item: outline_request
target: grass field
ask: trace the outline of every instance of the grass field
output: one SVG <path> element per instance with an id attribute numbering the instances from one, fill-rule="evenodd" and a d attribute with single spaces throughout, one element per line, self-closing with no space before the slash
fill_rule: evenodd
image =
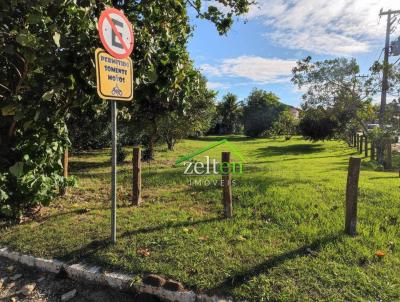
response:
<path id="1" fill-rule="evenodd" d="M 221 188 L 217 186 L 189 186 L 189 181 L 194 178 L 183 174 L 184 168 L 172 166 L 179 157 L 220 139 L 216 137 L 182 141 L 173 153 L 159 148 L 154 162 L 143 164 L 143 205 L 139 207 L 130 206 L 131 167 L 129 161 L 119 167 L 118 244 L 109 245 L 110 227 L 109 193 L 110 189 L 110 150 L 94 151 L 71 158 L 71 170 L 78 180 L 78 186 L 70 190 L 67 196 L 57 199 L 49 208 L 43 209 L 39 219 L 2 230 L 0 244 L 22 252 L 74 262 L 81 261 L 99 264 L 105 268 L 138 274 L 158 273 L 172 278 L 199 292 L 224 294 L 240 300 L 261 301 L 400 301 L 400 180 L 397 172 L 378 172 L 368 159 L 363 160 L 360 182 L 358 236 L 354 238 L 343 235 L 345 188 L 349 155 L 355 155 L 355 151 L 342 142 L 332 141 L 313 143 L 295 137 L 287 142 L 281 139 L 252 139 L 236 136 L 228 138 L 245 158 L 244 173 L 235 177 L 236 185 L 233 189 L 234 199 L 234 219 L 222 219 Z M 219 158 L 223 145 L 206 154 Z M 385 253 L 384 257 L 374 256 L 378 249 Z M 220 179 L 210 175 L 209 179 Z"/>

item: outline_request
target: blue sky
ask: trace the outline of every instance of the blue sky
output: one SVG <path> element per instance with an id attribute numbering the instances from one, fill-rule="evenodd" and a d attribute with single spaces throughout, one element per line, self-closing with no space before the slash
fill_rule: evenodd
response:
<path id="1" fill-rule="evenodd" d="M 189 42 L 189 52 L 196 65 L 208 79 L 210 88 L 218 91 L 218 99 L 228 92 L 235 93 L 241 99 L 245 99 L 254 87 L 271 91 L 278 95 L 284 103 L 296 106 L 300 105 L 302 92 L 290 83 L 291 69 L 296 61 L 310 55 L 314 61 L 341 56 L 355 57 L 361 66 L 362 72 L 367 74 L 370 64 L 380 56 L 384 43 L 386 18 L 378 19 L 379 9 L 400 9 L 400 1 L 394 0 L 258 0 L 258 4 L 251 8 L 245 19 L 237 20 L 229 33 L 225 36 L 220 36 L 212 23 L 192 17 L 192 23 L 195 27 L 194 35 Z M 398 37 L 400 33 L 397 29 L 391 36 L 392 40 Z"/>

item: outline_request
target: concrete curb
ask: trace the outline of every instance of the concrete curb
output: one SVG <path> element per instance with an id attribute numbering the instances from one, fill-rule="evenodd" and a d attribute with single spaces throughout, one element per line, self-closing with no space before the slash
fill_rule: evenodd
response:
<path id="1" fill-rule="evenodd" d="M 69 278 L 78 281 L 110 287 L 117 290 L 138 293 L 147 293 L 168 301 L 185 302 L 232 302 L 232 299 L 223 299 L 215 296 L 211 297 L 188 290 L 174 291 L 166 289 L 161 286 L 152 286 L 141 282 L 134 282 L 136 276 L 110 272 L 103 272 L 101 268 L 96 266 L 89 266 L 81 263 L 69 265 L 57 260 L 49 260 L 19 253 L 11 251 L 6 247 L 0 249 L 0 256 L 25 265 L 30 267 L 34 267 L 45 272 L 53 273 L 57 274 L 64 270 Z"/>

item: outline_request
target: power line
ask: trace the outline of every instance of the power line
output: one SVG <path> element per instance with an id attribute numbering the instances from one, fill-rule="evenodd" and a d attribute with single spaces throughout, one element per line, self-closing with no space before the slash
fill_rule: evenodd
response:
<path id="1" fill-rule="evenodd" d="M 383 53 L 384 49 L 383 47 L 382 49 L 379 56 L 377 60 L 379 62 L 380 59 Z"/>

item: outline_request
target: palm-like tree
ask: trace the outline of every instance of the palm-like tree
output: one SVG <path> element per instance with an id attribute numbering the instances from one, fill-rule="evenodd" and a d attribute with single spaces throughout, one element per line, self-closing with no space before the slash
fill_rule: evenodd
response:
<path id="1" fill-rule="evenodd" d="M 238 102 L 237 96 L 231 93 L 226 94 L 222 100 L 217 106 L 218 122 L 219 126 L 219 130 L 221 134 L 231 134 L 240 132 L 241 124 L 242 110 L 242 106 L 240 102 Z"/>

